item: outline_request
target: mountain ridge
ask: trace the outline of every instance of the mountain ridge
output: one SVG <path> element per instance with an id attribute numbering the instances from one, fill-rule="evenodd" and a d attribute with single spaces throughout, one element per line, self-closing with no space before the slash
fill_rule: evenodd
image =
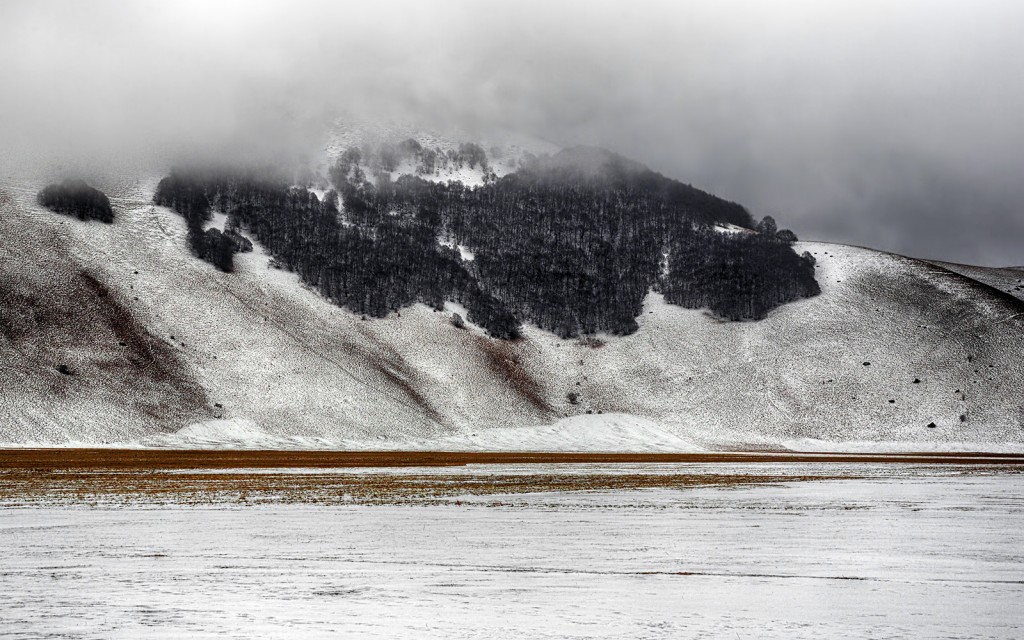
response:
<path id="1" fill-rule="evenodd" d="M 594 446 L 640 449 L 675 442 L 679 448 L 841 448 L 872 442 L 882 449 L 999 449 L 1024 444 L 1024 372 L 1014 356 L 1024 347 L 1024 326 L 1015 297 L 941 266 L 868 249 L 823 243 L 795 243 L 794 248 L 813 257 L 822 294 L 779 306 L 757 322 L 725 322 L 706 311 L 666 304 L 664 293 L 645 291 L 635 331 L 623 336 L 597 331 L 566 339 L 526 322 L 517 341 L 495 340 L 452 299 L 435 308 L 416 302 L 380 318 L 367 318 L 334 304 L 295 273 L 273 267 L 276 259 L 257 237 L 250 253 L 237 253 L 234 273 L 224 273 L 190 252 L 188 220 L 172 210 L 152 204 L 157 177 L 103 185 L 116 215 L 112 223 L 80 222 L 41 208 L 34 197 L 41 184 L 5 184 L 0 191 L 0 360 L 18 365 L 0 370 L 0 441 L 6 445 L 237 446 L 229 424 L 268 446 L 373 448 L 506 446 L 519 428 L 525 442 L 538 442 L 564 419 L 580 419 L 564 441 L 586 450 L 585 433 L 594 433 Z M 47 327 L 36 322 L 23 291 L 34 291 L 45 314 L 50 307 L 70 309 L 54 327 L 77 326 L 62 343 L 50 341 Z M 104 320 L 113 302 L 127 310 L 138 329 L 138 350 Z M 149 366 L 134 351 L 154 356 Z M 462 329 L 453 322 L 456 312 L 464 316 Z M 227 225 L 218 213 L 210 225 Z M 612 432 L 600 425 L 618 419 Z"/>

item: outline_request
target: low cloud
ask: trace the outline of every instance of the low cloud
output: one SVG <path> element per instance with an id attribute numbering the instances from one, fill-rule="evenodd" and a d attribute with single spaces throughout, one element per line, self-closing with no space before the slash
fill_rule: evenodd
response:
<path id="1" fill-rule="evenodd" d="M 339 115 L 420 122 L 424 126 L 485 132 L 498 128 L 530 133 L 560 144 L 594 144 L 612 148 L 667 174 L 743 203 L 758 215 L 772 214 L 803 237 L 867 245 L 919 256 L 985 264 L 1023 263 L 1024 148 L 1024 45 L 1017 32 L 1024 19 L 1024 5 L 1011 1 L 801 2 L 642 2 L 613 5 L 589 2 L 391 2 L 351 4 L 321 2 L 176 2 L 5 2 L 0 7 L 0 133 L 10 149 L 34 148 L 65 154 L 107 153 L 141 157 L 151 153 L 227 152 L 300 155 L 315 152 L 328 125 Z"/>

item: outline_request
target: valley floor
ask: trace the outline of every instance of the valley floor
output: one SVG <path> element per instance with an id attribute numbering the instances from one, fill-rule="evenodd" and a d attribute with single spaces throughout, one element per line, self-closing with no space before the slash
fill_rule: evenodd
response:
<path id="1" fill-rule="evenodd" d="M 79 465 L 74 469 L 49 468 L 37 458 L 19 466 L 5 458 L 0 474 L 0 636 L 36 637 L 682 638 L 1013 638 L 1024 624 L 1024 471 L 1019 458 L 859 460 L 829 456 L 775 459 L 760 454 L 744 459 L 531 461 L 515 459 L 478 463 L 430 464 L 414 457 L 407 466 L 261 465 L 250 452 L 230 464 L 151 465 Z"/>

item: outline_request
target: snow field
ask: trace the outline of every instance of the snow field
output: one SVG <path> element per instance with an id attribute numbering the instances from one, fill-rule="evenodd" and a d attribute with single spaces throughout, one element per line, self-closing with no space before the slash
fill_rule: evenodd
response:
<path id="1" fill-rule="evenodd" d="M 1024 594 L 1024 479 L 1019 475 L 950 476 L 836 480 L 722 489 L 659 490 L 479 496 L 441 505 L 321 507 L 311 506 L 59 509 L 45 506 L 0 510 L 0 607 L 7 632 L 22 637 L 49 637 L 63 634 L 117 638 L 154 637 L 302 638 L 335 635 L 366 638 L 904 638 L 1016 638 L 1024 621 L 1018 602 Z"/>

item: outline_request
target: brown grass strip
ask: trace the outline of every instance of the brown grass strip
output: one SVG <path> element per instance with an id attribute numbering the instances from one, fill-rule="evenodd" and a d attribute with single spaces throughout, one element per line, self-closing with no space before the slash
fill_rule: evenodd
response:
<path id="1" fill-rule="evenodd" d="M 469 475 L 382 473 L 279 474 L 275 473 L 184 473 L 107 471 L 77 472 L 14 470 L 0 473 L 0 506 L 89 504 L 98 505 L 133 503 L 166 504 L 390 504 L 450 502 L 464 496 L 505 495 L 531 493 L 632 490 L 658 488 L 680 489 L 698 487 L 716 487 L 832 479 L 829 475 L 677 474 L 497 474 Z"/>
<path id="2" fill-rule="evenodd" d="M 758 452 L 690 453 L 573 453 L 513 452 L 371 451 L 218 450 L 43 448 L 39 449 L 0 449 L 0 469 L 69 470 L 111 470 L 134 471 L 177 469 L 195 469 L 292 468 L 325 469 L 386 467 L 453 467 L 469 465 L 526 464 L 725 463 L 844 463 L 973 465 L 993 465 L 1024 466 L 1024 455 L 992 453 L 919 453 L 877 454 Z"/>

